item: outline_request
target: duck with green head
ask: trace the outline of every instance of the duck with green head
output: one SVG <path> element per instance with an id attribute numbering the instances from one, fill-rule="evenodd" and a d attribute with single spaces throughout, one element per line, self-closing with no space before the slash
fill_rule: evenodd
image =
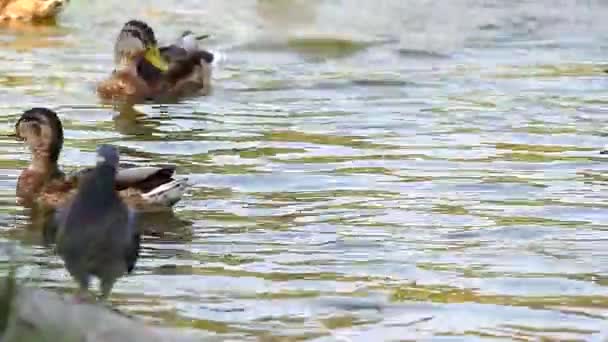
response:
<path id="1" fill-rule="evenodd" d="M 185 33 L 173 44 L 159 48 L 154 32 L 145 22 L 137 20 L 129 20 L 123 27 L 119 33 L 114 48 L 114 57 L 115 69 L 111 76 L 98 85 L 97 92 L 102 99 L 125 99 L 137 102 L 144 100 L 155 100 L 163 98 L 174 98 L 193 95 L 207 95 L 210 90 L 211 64 L 214 58 L 214 54 L 199 48 L 197 42 L 208 36 L 196 36 L 190 32 Z"/>

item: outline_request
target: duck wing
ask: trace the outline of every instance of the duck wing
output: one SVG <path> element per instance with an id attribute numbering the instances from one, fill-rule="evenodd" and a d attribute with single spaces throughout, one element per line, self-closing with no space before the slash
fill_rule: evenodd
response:
<path id="1" fill-rule="evenodd" d="M 155 211 L 164 208 L 170 207 L 179 202 L 189 186 L 187 177 L 177 179 L 173 178 L 176 168 L 173 164 L 164 166 L 154 166 L 121 168 L 117 171 L 116 180 L 116 190 L 119 191 L 121 196 L 130 207 L 138 211 Z M 94 168 L 86 168 L 77 171 L 70 175 L 69 178 L 75 185 L 92 172 Z"/>
<path id="2" fill-rule="evenodd" d="M 214 60 L 214 54 L 206 50 L 199 48 L 198 41 L 208 38 L 208 35 L 195 36 L 191 31 L 185 31 L 173 44 L 159 48 L 161 55 L 169 64 L 169 69 L 165 75 L 168 82 L 173 83 L 185 78 L 195 71 L 197 67 L 203 63 L 211 64 Z"/>
<path id="3" fill-rule="evenodd" d="M 161 55 L 167 62 L 171 63 L 171 62 L 185 58 L 187 58 L 188 54 L 188 51 L 184 48 L 180 46 L 173 44 L 168 46 L 162 47 L 159 50 Z"/>
<path id="4" fill-rule="evenodd" d="M 135 188 L 143 192 L 148 192 L 162 185 L 173 181 L 173 177 L 176 167 L 173 165 L 166 165 L 168 166 L 156 167 L 137 167 L 121 169 L 117 172 L 116 181 L 117 190 L 122 190 L 130 187 Z"/>
<path id="5" fill-rule="evenodd" d="M 156 167 L 149 166 L 143 167 L 136 167 L 122 168 L 117 171 L 116 180 L 116 190 L 120 191 L 129 188 L 133 188 L 145 193 L 149 192 L 163 184 L 172 182 L 176 167 L 173 165 L 167 165 Z M 78 170 L 70 175 L 69 179 L 77 183 L 85 176 L 91 173 L 95 168 L 91 167 Z"/>

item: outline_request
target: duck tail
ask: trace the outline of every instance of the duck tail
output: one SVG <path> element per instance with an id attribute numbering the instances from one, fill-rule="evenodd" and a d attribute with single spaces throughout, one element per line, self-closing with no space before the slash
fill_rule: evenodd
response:
<path id="1" fill-rule="evenodd" d="M 169 182 L 162 184 L 158 186 L 146 193 L 142 194 L 142 198 L 147 202 L 151 204 L 156 204 L 170 207 L 174 205 L 181 200 L 188 187 L 188 178 L 182 178 L 180 179 L 175 179 Z"/>

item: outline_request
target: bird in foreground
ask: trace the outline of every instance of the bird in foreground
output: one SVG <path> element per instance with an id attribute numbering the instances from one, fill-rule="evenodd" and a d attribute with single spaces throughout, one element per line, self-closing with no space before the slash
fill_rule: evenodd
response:
<path id="1" fill-rule="evenodd" d="M 107 299 L 117 279 L 124 275 L 132 272 L 139 256 L 140 242 L 140 235 L 135 228 L 135 214 L 125 204 L 115 190 L 116 176 L 119 160 L 118 150 L 112 145 L 100 145 L 97 149 L 97 166 L 81 180 L 76 193 L 67 206 L 58 211 L 56 216 L 58 227 L 56 242 L 56 248 L 68 271 L 78 284 L 79 288 L 77 299 L 88 298 L 90 280 L 93 275 L 100 280 L 100 299 Z"/>
<path id="2" fill-rule="evenodd" d="M 16 137 L 25 142 L 32 154 L 30 165 L 19 176 L 16 192 L 18 203 L 28 207 L 33 207 L 40 205 L 49 208 L 58 208 L 65 207 L 69 200 L 74 196 L 79 183 L 88 175 L 95 173 L 95 169 L 88 168 L 77 171 L 70 175 L 66 175 L 59 169 L 58 160 L 64 142 L 62 123 L 55 112 L 46 108 L 33 108 L 24 112 L 15 125 Z M 117 170 L 115 181 L 107 185 L 118 191 L 120 196 L 128 206 L 138 212 L 166 211 L 179 201 L 187 189 L 187 179 L 174 179 L 175 166 L 164 166 L 162 167 L 136 167 Z"/>
<path id="3" fill-rule="evenodd" d="M 39 21 L 54 20 L 56 17 L 67 4 L 70 0 L 0 0 L 0 21 L 8 21 L 31 22 Z"/>
<path id="4" fill-rule="evenodd" d="M 119 33 L 114 46 L 114 57 L 115 69 L 110 77 L 98 84 L 97 91 L 102 99 L 113 100 L 117 99 L 137 102 L 145 100 L 176 99 L 183 96 L 206 95 L 211 91 L 211 65 L 215 56 L 210 52 L 199 48 L 198 42 L 208 37 L 207 35 L 197 36 L 189 31 L 184 32 L 173 44 L 159 48 L 154 32 L 150 26 L 143 21 L 131 20 L 126 22 Z"/>

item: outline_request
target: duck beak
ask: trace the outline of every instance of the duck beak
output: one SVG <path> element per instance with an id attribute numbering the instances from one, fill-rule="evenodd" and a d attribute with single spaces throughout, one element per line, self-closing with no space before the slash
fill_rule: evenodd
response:
<path id="1" fill-rule="evenodd" d="M 168 63 L 164 60 L 160 54 L 159 48 L 155 46 L 147 49 L 144 58 L 153 65 L 157 68 L 164 72 L 168 70 Z"/>
<path id="2" fill-rule="evenodd" d="M 22 135 L 22 130 L 28 128 L 32 128 L 39 129 L 39 121 L 35 119 L 33 119 L 29 117 L 22 117 L 16 122 L 15 127 L 15 132 L 14 134 L 10 134 L 7 136 L 14 137 L 19 141 L 25 141 L 27 140 L 25 135 Z"/>

